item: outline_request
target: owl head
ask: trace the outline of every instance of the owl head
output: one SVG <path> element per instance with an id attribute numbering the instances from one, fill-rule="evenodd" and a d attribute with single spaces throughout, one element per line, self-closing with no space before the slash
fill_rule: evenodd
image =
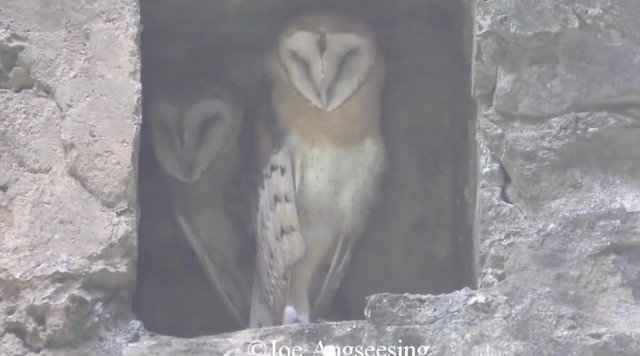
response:
<path id="1" fill-rule="evenodd" d="M 378 60 L 377 45 L 372 31 L 362 20 L 333 12 L 320 12 L 301 16 L 292 21 L 280 34 L 277 45 L 277 59 L 285 73 L 289 82 L 307 101 L 320 110 L 332 111 L 344 104 L 360 88 Z"/>
<path id="2" fill-rule="evenodd" d="M 147 119 L 150 120 L 151 136 L 155 153 L 162 168 L 171 176 L 185 183 L 191 183 L 199 180 L 212 163 L 227 147 L 235 145 L 242 124 L 243 110 L 237 98 L 225 89 L 197 86 L 192 88 L 170 89 L 163 89 L 152 92 Z"/>

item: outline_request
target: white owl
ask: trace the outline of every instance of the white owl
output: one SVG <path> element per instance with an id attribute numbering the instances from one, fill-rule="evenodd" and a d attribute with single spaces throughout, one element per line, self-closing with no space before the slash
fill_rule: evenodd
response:
<path id="1" fill-rule="evenodd" d="M 329 11 L 301 16 L 285 27 L 268 57 L 267 71 L 271 87 L 271 115 L 260 120 L 258 131 L 262 173 L 256 220 L 257 247 L 256 270 L 250 322 L 252 327 L 310 321 L 323 316 L 328 310 L 347 267 L 354 244 L 363 233 L 366 220 L 378 194 L 385 165 L 385 147 L 380 127 L 384 62 L 378 51 L 372 30 L 361 20 Z"/>
<path id="2" fill-rule="evenodd" d="M 243 111 L 237 97 L 220 88 L 214 88 L 208 83 L 189 83 L 182 89 L 169 84 L 166 89 L 154 89 L 149 96 L 149 111 L 147 118 L 150 122 L 151 136 L 155 153 L 160 165 L 168 176 L 174 213 L 181 229 L 194 250 L 214 289 L 239 328 L 245 327 L 248 321 L 252 278 L 252 269 L 244 253 L 247 242 L 241 231 L 231 218 L 229 208 L 238 197 L 234 197 L 232 189 L 241 162 L 239 140 L 243 119 Z M 218 305 L 211 307 L 221 309 Z"/>

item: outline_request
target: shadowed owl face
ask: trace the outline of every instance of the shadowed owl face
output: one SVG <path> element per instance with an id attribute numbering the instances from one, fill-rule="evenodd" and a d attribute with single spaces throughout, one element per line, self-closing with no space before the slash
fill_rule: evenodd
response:
<path id="1" fill-rule="evenodd" d="M 316 108 L 326 111 L 332 111 L 344 104 L 362 85 L 376 62 L 377 50 L 372 32 L 362 21 L 331 12 L 327 12 L 300 17 L 288 26 L 281 34 L 278 47 L 278 56 L 290 82 L 300 94 Z"/>
<path id="2" fill-rule="evenodd" d="M 154 98 L 150 107 L 150 115 L 153 145 L 158 160 L 163 169 L 169 174 L 182 182 L 191 183 L 199 180 L 225 146 L 230 144 L 237 138 L 242 118 L 242 112 L 240 106 L 231 96 L 218 91 L 209 91 L 190 98 L 188 93 L 181 93 L 177 92 L 161 94 Z"/>

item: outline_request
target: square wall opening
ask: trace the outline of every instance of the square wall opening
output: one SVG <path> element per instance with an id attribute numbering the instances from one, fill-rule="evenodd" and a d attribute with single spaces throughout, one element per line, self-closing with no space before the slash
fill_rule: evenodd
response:
<path id="1" fill-rule="evenodd" d="M 326 319 L 335 320 L 362 319 L 367 296 L 380 292 L 433 294 L 446 293 L 477 284 L 477 249 L 475 238 L 477 158 L 475 136 L 475 103 L 471 95 L 471 59 L 473 44 L 473 0 L 344 0 L 340 1 L 222 0 L 141 0 L 142 38 L 143 123 L 140 145 L 138 195 L 140 208 L 138 278 L 133 307 L 136 314 L 149 330 L 162 334 L 187 337 L 226 332 L 241 329 L 210 282 L 207 273 L 176 217 L 171 178 L 162 167 L 155 154 L 150 122 L 154 119 L 150 104 L 154 99 L 175 102 L 192 100 L 189 95 L 207 90 L 207 84 L 228 86 L 236 96 L 245 116 L 250 116 L 261 94 L 264 57 L 285 25 L 296 16 L 312 11 L 331 10 L 362 18 L 373 30 L 384 61 L 386 71 L 382 99 L 382 134 L 387 148 L 388 165 L 380 197 L 367 223 L 365 235 L 356 243 L 348 269 Z M 210 246 L 222 265 L 243 281 L 235 284 L 251 284 L 255 261 L 255 236 L 245 225 L 250 208 L 240 203 L 231 220 L 238 237 L 232 246 Z M 253 121 L 245 117 L 237 144 L 246 153 Z M 245 182 L 249 171 L 243 167 L 252 157 L 241 156 L 234 182 Z M 258 189 L 249 184 L 239 183 L 231 187 L 214 188 L 236 191 Z M 243 301 L 250 302 L 250 296 L 241 295 Z"/>

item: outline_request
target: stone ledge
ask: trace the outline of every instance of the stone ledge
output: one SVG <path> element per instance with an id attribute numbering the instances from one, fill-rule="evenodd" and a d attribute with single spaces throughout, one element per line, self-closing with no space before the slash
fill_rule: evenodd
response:
<path id="1" fill-rule="evenodd" d="M 271 355 L 279 351 L 286 352 L 298 346 L 310 355 L 320 346 L 337 345 L 347 350 L 346 346 L 357 347 L 405 348 L 423 351 L 430 355 L 507 355 L 572 354 L 640 354 L 640 332 L 616 332 L 597 327 L 588 322 L 580 312 L 569 306 L 551 306 L 549 296 L 543 297 L 544 289 L 519 300 L 507 297 L 495 289 L 481 291 L 463 290 L 455 293 L 437 296 L 425 295 L 401 295 L 381 294 L 370 297 L 366 310 L 367 321 L 357 321 L 284 326 L 243 331 L 215 336 L 183 339 L 145 334 L 139 341 L 125 345 L 124 356 L 159 355 L 249 355 L 253 349 L 255 355 Z"/>

